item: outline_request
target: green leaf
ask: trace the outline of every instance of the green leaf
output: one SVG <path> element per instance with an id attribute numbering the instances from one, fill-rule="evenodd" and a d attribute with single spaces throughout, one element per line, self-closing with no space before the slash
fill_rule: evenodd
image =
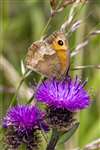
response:
<path id="1" fill-rule="evenodd" d="M 78 122 L 76 123 L 75 123 L 71 129 L 63 134 L 59 141 L 59 145 L 60 144 L 64 143 L 70 139 L 70 138 L 75 132 L 79 126 L 79 122 Z"/>

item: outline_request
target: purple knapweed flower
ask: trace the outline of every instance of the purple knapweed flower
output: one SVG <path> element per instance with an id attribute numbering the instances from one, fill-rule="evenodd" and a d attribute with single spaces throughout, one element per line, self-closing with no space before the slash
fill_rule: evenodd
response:
<path id="1" fill-rule="evenodd" d="M 48 105 L 49 106 L 54 106 L 56 108 L 61 108 L 66 109 L 72 112 L 83 109 L 89 106 L 90 102 L 90 98 L 88 93 L 84 88 L 86 82 L 82 83 L 76 76 L 76 79 L 74 80 L 70 79 L 72 78 L 67 77 L 67 79 L 62 81 L 60 80 L 54 79 L 56 78 L 46 80 L 38 87 L 35 94 L 35 99 L 36 97 L 37 101 L 42 102 Z"/>
<path id="2" fill-rule="evenodd" d="M 3 127 L 5 127 L 6 128 L 10 126 L 14 126 L 17 130 L 22 132 L 26 131 L 27 132 L 28 130 L 32 130 L 32 129 L 37 127 L 38 129 L 39 127 L 39 123 L 41 124 L 44 114 L 44 113 L 40 111 L 37 107 L 33 106 L 25 105 L 19 105 L 11 108 L 10 109 L 7 113 L 6 117 L 4 119 L 3 123 Z"/>
<path id="3" fill-rule="evenodd" d="M 6 130 L 6 142 L 10 148 L 16 149 L 17 147 L 23 143 L 26 144 L 27 150 L 29 149 L 30 150 L 37 146 L 39 142 L 37 134 L 37 130 L 44 129 L 46 132 L 47 130 L 47 126 L 44 121 L 43 119 L 45 114 L 40 110 L 36 107 L 31 105 L 19 105 L 14 107 L 13 107 L 9 109 L 6 115 L 6 116 L 3 121 L 3 126 Z"/>

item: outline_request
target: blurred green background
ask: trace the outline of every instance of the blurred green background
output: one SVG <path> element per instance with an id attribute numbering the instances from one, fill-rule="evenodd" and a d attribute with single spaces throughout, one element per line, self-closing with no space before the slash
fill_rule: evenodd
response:
<path id="1" fill-rule="evenodd" d="M 25 57 L 28 48 L 32 42 L 41 38 L 41 34 L 49 18 L 50 14 L 50 7 L 49 0 L 0 0 L 0 69 L 0 118 L 2 118 L 6 112 L 13 95 L 14 95 L 17 86 L 20 81 L 20 77 L 22 76 L 21 67 L 21 62 Z M 88 82 L 87 87 L 88 90 L 92 96 L 93 102 L 92 106 L 90 108 L 79 113 L 77 116 L 80 122 L 80 127 L 74 135 L 65 145 L 65 150 L 71 150 L 77 147 L 84 147 L 84 145 L 100 137 L 100 70 L 95 69 L 87 69 L 81 70 L 71 71 L 71 73 L 74 77 L 77 73 L 82 79 L 88 78 Z M 69 43 L 70 49 L 74 49 L 76 45 L 82 41 L 88 34 L 89 32 L 100 28 L 100 0 L 91 0 L 92 2 L 82 6 L 81 3 L 77 9 L 77 14 L 75 20 L 79 19 L 83 19 L 83 23 L 79 29 L 74 33 L 72 35 L 69 39 Z M 97 35 L 92 38 L 87 46 L 77 55 L 71 60 L 73 66 L 79 65 L 100 64 L 100 35 Z M 58 30 L 61 25 L 66 19 L 72 6 L 71 4 L 61 12 L 56 15 L 52 20 L 49 25 L 44 35 L 49 34 L 56 30 Z M 34 79 L 32 73 L 28 78 L 23 85 L 22 90 L 19 91 L 18 98 L 25 100 L 21 102 L 25 102 L 32 93 L 32 92 L 29 93 L 31 86 L 33 89 Z"/>

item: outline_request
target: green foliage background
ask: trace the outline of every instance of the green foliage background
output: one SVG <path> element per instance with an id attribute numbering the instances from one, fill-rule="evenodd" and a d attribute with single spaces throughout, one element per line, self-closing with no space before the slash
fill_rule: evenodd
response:
<path id="1" fill-rule="evenodd" d="M 50 9 L 49 0 L 0 0 L 0 52 L 16 71 L 16 74 L 13 74 L 13 78 L 11 79 L 9 74 L 8 74 L 7 70 L 0 69 L 0 117 L 2 118 L 6 112 L 13 95 L 16 87 L 18 83 L 12 83 L 14 77 L 15 81 L 17 77 L 17 73 L 22 77 L 20 61 L 25 57 L 28 48 L 32 42 L 41 38 L 41 34 L 49 18 L 50 14 Z M 80 122 L 80 126 L 75 134 L 65 145 L 65 150 L 69 150 L 76 147 L 82 147 L 86 144 L 99 137 L 100 137 L 100 70 L 94 69 L 86 69 L 73 71 L 71 73 L 74 77 L 77 73 L 82 79 L 88 78 L 87 88 L 92 96 L 93 102 L 92 106 L 90 108 L 79 113 L 77 116 Z M 83 8 L 81 4 L 77 9 L 77 14 L 76 18 L 83 19 L 83 23 L 76 33 L 73 33 L 69 40 L 70 49 L 72 49 L 79 43 L 87 36 L 89 32 L 100 28 L 100 0 L 90 0 L 91 3 L 86 4 Z M 100 64 L 100 35 L 91 38 L 89 43 L 72 61 L 72 66 L 79 65 Z M 63 12 L 57 14 L 50 23 L 46 31 L 45 35 L 50 34 L 54 31 L 59 29 L 60 25 L 65 21 L 68 15 L 69 11 L 72 6 L 71 5 L 65 8 Z M 33 75 L 30 75 L 26 81 L 26 86 L 30 86 L 30 83 L 33 84 Z M 0 145 L 1 149 L 3 150 L 1 143 Z M 10 70 L 9 66 L 6 67 Z"/>

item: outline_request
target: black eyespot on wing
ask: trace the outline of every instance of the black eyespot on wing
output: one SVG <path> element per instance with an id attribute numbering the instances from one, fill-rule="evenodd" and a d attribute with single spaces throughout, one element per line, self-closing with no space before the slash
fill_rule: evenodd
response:
<path id="1" fill-rule="evenodd" d="M 58 44 L 62 46 L 64 43 L 61 39 L 60 41 L 59 39 Z"/>

